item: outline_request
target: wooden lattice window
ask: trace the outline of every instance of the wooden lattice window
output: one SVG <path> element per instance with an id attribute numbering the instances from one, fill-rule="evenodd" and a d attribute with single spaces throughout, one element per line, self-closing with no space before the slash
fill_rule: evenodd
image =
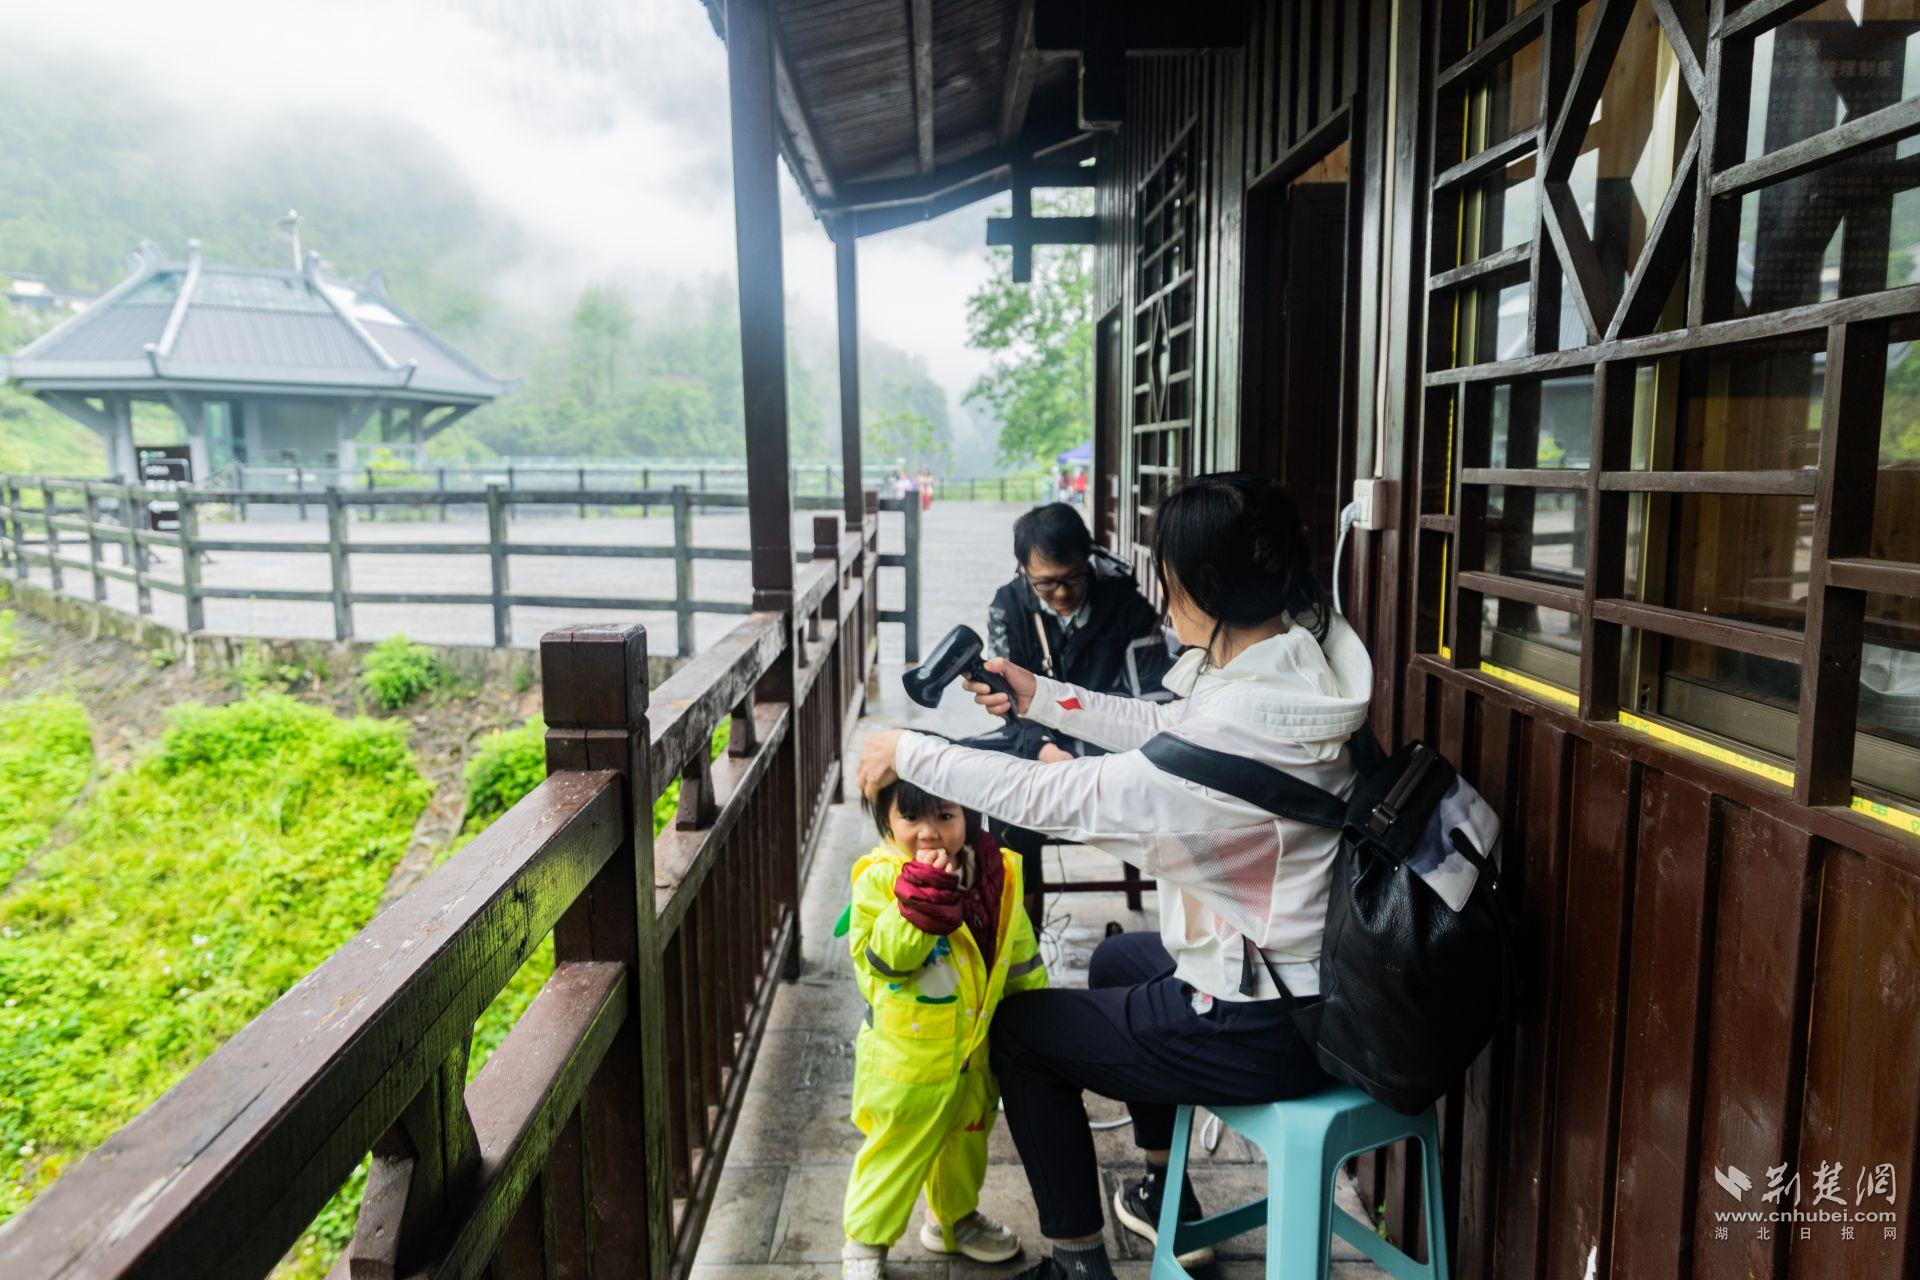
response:
<path id="1" fill-rule="evenodd" d="M 1153 514 L 1166 495 L 1191 471 L 1195 397 L 1195 315 L 1198 176 L 1194 169 L 1193 131 L 1189 128 L 1141 184 L 1136 196 L 1134 305 L 1132 323 L 1131 398 L 1133 546 L 1143 548 L 1151 544 Z"/>
<path id="2" fill-rule="evenodd" d="M 1421 647 L 1450 662 L 1792 785 L 1803 803 L 1849 804 L 1884 817 L 1920 794 L 1920 270 L 1920 72 L 1908 72 L 1908 38 L 1920 36 L 1920 3 L 1769 3 L 1730 10 L 1710 32 L 1704 0 L 1552 0 L 1476 22 L 1466 0 L 1440 24 L 1419 518 Z"/>

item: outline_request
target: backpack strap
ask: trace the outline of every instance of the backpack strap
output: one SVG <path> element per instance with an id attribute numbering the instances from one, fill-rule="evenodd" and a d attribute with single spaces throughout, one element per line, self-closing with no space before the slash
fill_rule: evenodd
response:
<path id="1" fill-rule="evenodd" d="M 1261 762 L 1193 743 L 1164 731 L 1148 740 L 1140 749 L 1147 760 L 1166 773 L 1230 795 L 1275 815 L 1318 827 L 1337 830 L 1344 826 L 1348 803 L 1333 794 Z"/>

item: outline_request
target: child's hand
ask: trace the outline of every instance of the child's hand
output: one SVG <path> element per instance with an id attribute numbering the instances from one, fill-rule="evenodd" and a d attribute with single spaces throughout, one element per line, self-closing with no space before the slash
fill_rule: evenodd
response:
<path id="1" fill-rule="evenodd" d="M 914 861 L 928 864 L 947 874 L 957 874 L 958 869 L 955 859 L 943 849 L 930 848 L 916 851 L 913 857 Z"/>

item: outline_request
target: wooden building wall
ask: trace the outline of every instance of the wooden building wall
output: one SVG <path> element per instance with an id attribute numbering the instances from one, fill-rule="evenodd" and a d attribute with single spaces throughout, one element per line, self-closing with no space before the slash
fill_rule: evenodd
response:
<path id="1" fill-rule="evenodd" d="M 1434 593 L 1457 590 L 1442 555 L 1466 529 L 1461 511 L 1429 505 L 1434 492 L 1460 493 L 1449 424 L 1458 373 L 1435 350 L 1453 300 L 1427 215 L 1440 173 L 1461 161 L 1435 100 L 1531 39 L 1544 47 L 1542 151 L 1590 21 L 1626 22 L 1624 0 L 1540 0 L 1532 15 L 1482 17 L 1477 55 L 1446 11 L 1412 0 L 1363 5 L 1259 3 L 1246 50 L 1132 60 L 1126 126 L 1100 140 L 1098 312 L 1134 327 L 1155 301 L 1141 277 L 1143 195 L 1170 154 L 1185 145 L 1196 168 L 1192 351 L 1171 353 L 1192 384 L 1191 423 L 1155 432 L 1158 390 L 1140 391 L 1141 336 L 1132 328 L 1115 444 L 1097 462 L 1119 497 L 1112 542 L 1142 565 L 1153 500 L 1167 456 L 1181 475 L 1238 465 L 1246 371 L 1267 353 L 1246 350 L 1245 210 L 1264 180 L 1343 131 L 1352 149 L 1347 391 L 1324 443 L 1390 483 L 1391 518 L 1353 546 L 1346 608 L 1376 659 L 1375 724 L 1387 735 L 1435 742 L 1501 813 L 1521 935 L 1516 1017 L 1442 1108 L 1454 1274 L 1461 1276 L 1920 1277 L 1920 1247 L 1901 1191 L 1897 1233 L 1786 1228 L 1716 1237 L 1715 1210 L 1755 1207 L 1768 1169 L 1785 1165 L 1807 1185 L 1822 1162 L 1841 1162 L 1849 1202 L 1858 1168 L 1890 1164 L 1903 1188 L 1920 1179 L 1920 838 L 1848 811 L 1846 798 L 1800 791 L 1626 726 L 1586 686 L 1562 695 L 1489 674 L 1475 653 L 1450 651 Z M 1532 284 L 1527 355 L 1510 363 L 1516 387 L 1555 367 L 1591 366 L 1728 338 L 1724 317 L 1703 306 L 1656 323 L 1648 304 L 1624 305 L 1625 322 L 1560 352 L 1550 330 L 1563 258 L 1538 220 L 1528 249 L 1470 269 Z M 1721 4 L 1641 5 L 1671 17 L 1706 94 L 1721 93 Z M 1402 1240 L 1418 1234 L 1417 1167 L 1398 1152 L 1363 1164 L 1360 1175 Z M 1802 330 L 1920 316 L 1920 286 L 1908 286 L 1795 313 Z M 1694 204 L 1718 135 L 1709 109 L 1671 220 L 1694 224 Z M 1737 1205 L 1713 1179 L 1728 1164 L 1748 1172 L 1757 1188 Z M 1699 241 L 1725 221 L 1710 192 L 1699 197 Z M 1807 4 L 1752 3 L 1751 23 L 1810 8 Z M 1706 271 L 1665 249 L 1664 280 Z M 1156 441 L 1177 431 L 1183 442 L 1171 456 Z M 1597 618 L 1592 584 L 1580 606 Z"/>

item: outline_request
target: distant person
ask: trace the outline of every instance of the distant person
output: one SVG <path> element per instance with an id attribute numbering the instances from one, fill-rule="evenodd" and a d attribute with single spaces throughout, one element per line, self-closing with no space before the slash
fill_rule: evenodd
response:
<path id="1" fill-rule="evenodd" d="M 891 500 L 899 500 L 904 497 L 907 489 L 906 482 L 900 470 L 894 469 L 887 475 L 885 497 Z"/>
<path id="2" fill-rule="evenodd" d="M 923 467 L 917 480 L 922 512 L 930 510 L 933 496 L 934 484 L 930 471 Z"/>
<path id="3" fill-rule="evenodd" d="M 1095 692 L 1140 698 L 1163 694 L 1162 678 L 1174 663 L 1157 611 L 1140 593 L 1130 566 L 1103 548 L 1096 548 L 1081 515 L 1062 502 L 1029 510 L 1014 523 L 1015 576 L 998 590 L 989 607 L 985 641 L 988 657 L 1004 658 L 1022 668 Z M 962 744 L 1045 762 L 1104 753 L 1097 747 L 1023 718 Z M 1040 838 L 1016 827 L 997 830 L 1002 843 L 1030 857 L 1039 848 Z"/>
<path id="4" fill-rule="evenodd" d="M 1089 482 L 1086 470 L 1081 470 L 1074 475 L 1072 482 L 1072 489 L 1075 504 L 1085 508 Z"/>

